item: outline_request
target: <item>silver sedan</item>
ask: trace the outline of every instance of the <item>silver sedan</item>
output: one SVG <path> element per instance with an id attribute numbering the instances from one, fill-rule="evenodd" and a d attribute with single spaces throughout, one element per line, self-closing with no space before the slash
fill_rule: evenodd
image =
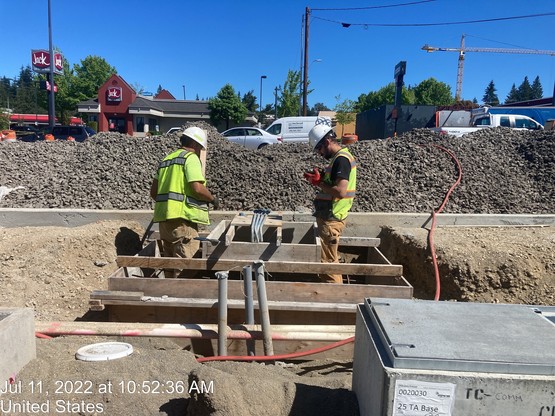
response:
<path id="1" fill-rule="evenodd" d="M 281 136 L 273 135 L 259 128 L 253 127 L 236 127 L 225 131 L 221 134 L 231 142 L 236 143 L 250 149 L 256 150 L 268 145 L 278 144 L 282 142 Z"/>

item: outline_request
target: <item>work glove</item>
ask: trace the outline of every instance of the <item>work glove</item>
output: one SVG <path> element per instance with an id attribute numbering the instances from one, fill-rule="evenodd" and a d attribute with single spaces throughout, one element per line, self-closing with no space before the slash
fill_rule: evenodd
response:
<path id="1" fill-rule="evenodd" d="M 304 177 L 313 185 L 316 186 L 320 184 L 322 180 L 320 172 L 317 168 L 313 168 L 313 172 L 308 172 L 304 173 Z"/>
<path id="2" fill-rule="evenodd" d="M 216 196 L 214 196 L 214 198 L 211 202 L 211 203 L 213 206 L 214 210 L 218 210 L 220 207 L 220 202 L 218 197 Z"/>

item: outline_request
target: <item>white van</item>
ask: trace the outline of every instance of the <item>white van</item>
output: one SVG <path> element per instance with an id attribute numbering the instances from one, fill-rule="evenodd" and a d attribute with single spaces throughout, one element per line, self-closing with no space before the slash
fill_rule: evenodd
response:
<path id="1" fill-rule="evenodd" d="M 310 130 L 317 124 L 326 124 L 331 127 L 332 123 L 331 118 L 326 116 L 308 116 L 304 117 L 286 117 L 278 119 L 271 124 L 266 130 L 269 133 L 277 136 L 281 136 L 283 143 L 308 142 L 308 135 Z"/>

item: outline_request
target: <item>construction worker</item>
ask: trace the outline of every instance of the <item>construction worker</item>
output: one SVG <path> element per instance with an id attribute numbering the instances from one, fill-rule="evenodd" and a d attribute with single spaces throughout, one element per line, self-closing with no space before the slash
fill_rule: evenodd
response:
<path id="1" fill-rule="evenodd" d="M 318 124 L 312 128 L 309 134 L 309 143 L 314 151 L 330 161 L 324 172 L 314 168 L 312 172 L 304 174 L 307 180 L 319 189 L 314 201 L 315 215 L 317 221 L 319 236 L 321 240 L 321 261 L 329 263 L 339 263 L 338 249 L 340 236 L 343 232 L 349 211 L 352 206 L 356 188 L 356 161 L 348 149 L 341 146 L 337 140 L 335 133 L 331 127 L 325 124 Z M 324 282 L 342 284 L 343 280 L 341 274 L 319 274 L 320 279 Z"/>
<path id="2" fill-rule="evenodd" d="M 198 235 L 198 224 L 209 225 L 208 204 L 213 204 L 215 210 L 219 208 L 219 200 L 205 186 L 206 181 L 203 175 L 200 157 L 201 149 L 205 149 L 207 144 L 207 137 L 205 131 L 198 127 L 189 127 L 183 131 L 180 139 L 182 147 L 166 156 L 159 166 L 151 186 L 150 195 L 155 201 L 154 215 L 153 222 L 158 223 L 165 257 L 173 257 L 192 258 L 199 249 L 200 241 L 195 239 Z M 175 277 L 180 271 L 170 270 L 165 270 L 165 277 L 170 278 Z"/>

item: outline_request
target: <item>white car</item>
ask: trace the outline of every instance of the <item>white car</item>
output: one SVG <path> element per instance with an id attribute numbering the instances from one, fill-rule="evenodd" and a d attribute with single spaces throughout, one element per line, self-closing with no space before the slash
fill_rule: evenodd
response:
<path id="1" fill-rule="evenodd" d="M 253 127 L 236 127 L 225 131 L 221 134 L 231 142 L 236 143 L 250 149 L 256 150 L 268 145 L 278 144 L 282 142 L 281 136 L 271 134 L 259 128 Z"/>
<path id="2" fill-rule="evenodd" d="M 183 128 L 181 127 L 173 127 L 169 129 L 166 133 L 167 135 L 175 133 L 178 133 L 179 131 L 183 131 Z"/>

